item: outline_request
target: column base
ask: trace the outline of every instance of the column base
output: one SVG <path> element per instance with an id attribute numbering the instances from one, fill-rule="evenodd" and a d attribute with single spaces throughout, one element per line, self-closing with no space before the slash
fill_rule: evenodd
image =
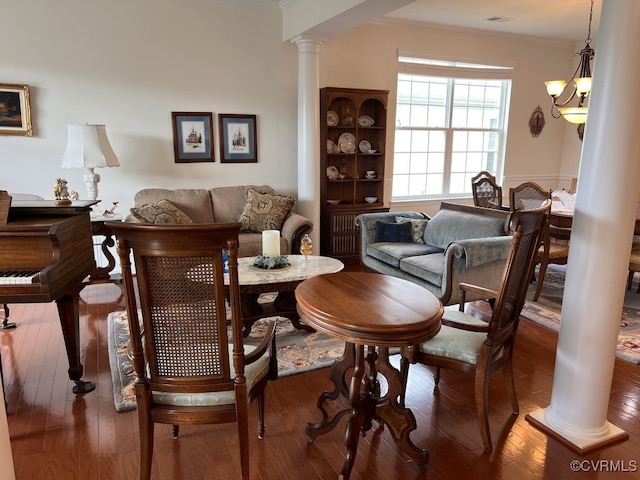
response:
<path id="1" fill-rule="evenodd" d="M 593 451 L 628 439 L 629 435 L 625 431 L 607 421 L 605 432 L 597 438 L 583 438 L 560 432 L 554 429 L 545 418 L 545 413 L 546 409 L 541 409 L 524 416 L 528 422 L 548 435 L 554 438 L 572 450 L 582 455 L 586 454 Z"/>

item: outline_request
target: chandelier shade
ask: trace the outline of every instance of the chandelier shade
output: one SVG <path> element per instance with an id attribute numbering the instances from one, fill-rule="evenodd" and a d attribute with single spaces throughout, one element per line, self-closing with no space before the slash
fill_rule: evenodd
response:
<path id="1" fill-rule="evenodd" d="M 549 81 L 545 82 L 547 92 L 551 98 L 552 102 L 551 113 L 554 118 L 558 118 L 562 117 L 566 120 L 572 123 L 577 124 L 585 123 L 587 118 L 587 98 L 590 93 L 592 84 L 591 63 L 594 57 L 595 53 L 593 49 L 590 45 L 591 41 L 591 28 L 593 13 L 594 0 L 591 0 L 591 4 L 587 38 L 585 41 L 585 47 L 575 55 L 580 55 L 579 63 L 572 77 L 569 81 L 559 80 Z M 569 106 L 569 103 L 577 97 L 577 106 Z"/>

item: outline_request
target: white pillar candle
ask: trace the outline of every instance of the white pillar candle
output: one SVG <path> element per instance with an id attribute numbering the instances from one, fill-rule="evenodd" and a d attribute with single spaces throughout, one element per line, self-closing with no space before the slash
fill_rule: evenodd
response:
<path id="1" fill-rule="evenodd" d="M 266 230 L 262 232 L 262 252 L 264 256 L 271 257 L 276 257 L 280 255 L 280 232 L 277 230 Z"/>

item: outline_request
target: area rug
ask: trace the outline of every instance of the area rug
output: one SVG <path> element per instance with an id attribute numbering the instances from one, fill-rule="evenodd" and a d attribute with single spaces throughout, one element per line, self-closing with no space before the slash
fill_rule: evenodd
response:
<path id="1" fill-rule="evenodd" d="M 566 267 L 549 265 L 545 278 L 542 292 L 538 302 L 534 302 L 531 300 L 537 284 L 532 283 L 526 302 L 521 315 L 525 318 L 552 330 L 559 331 Z M 624 303 L 620 318 L 620 330 L 618 338 L 616 357 L 624 361 L 634 364 L 640 364 L 640 293 L 635 293 L 638 286 L 638 281 L 636 278 L 631 290 L 626 290 Z"/>
<path id="2" fill-rule="evenodd" d="M 322 333 L 312 333 L 296 329 L 289 320 L 283 317 L 271 317 L 258 320 L 253 324 L 250 334 L 245 339 L 245 343 L 251 345 L 257 345 L 263 337 L 266 326 L 270 320 L 276 320 L 276 343 L 279 373 L 279 378 L 330 366 L 344 352 L 344 342 L 338 340 Z M 108 346 L 110 367 L 112 375 L 114 402 L 117 411 L 123 411 L 135 409 L 136 405 L 135 401 L 133 368 L 128 349 L 129 332 L 127 314 L 124 310 L 108 314 Z"/>

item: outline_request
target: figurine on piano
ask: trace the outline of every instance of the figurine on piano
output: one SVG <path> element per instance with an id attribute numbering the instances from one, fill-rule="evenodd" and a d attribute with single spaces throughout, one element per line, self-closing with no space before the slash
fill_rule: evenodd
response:
<path id="1" fill-rule="evenodd" d="M 54 196 L 56 205 L 69 205 L 72 203 L 70 199 L 66 180 L 62 178 L 57 178 L 54 187 Z"/>

